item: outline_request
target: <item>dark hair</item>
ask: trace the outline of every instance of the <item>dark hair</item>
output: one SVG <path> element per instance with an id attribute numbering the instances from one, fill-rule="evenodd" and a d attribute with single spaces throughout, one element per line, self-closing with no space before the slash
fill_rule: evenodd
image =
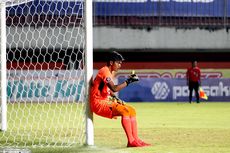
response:
<path id="1" fill-rule="evenodd" d="M 109 54 L 107 58 L 107 62 L 112 61 L 124 61 L 124 59 L 122 55 L 115 51 L 111 51 L 113 52 L 109 52 Z"/>
<path id="2" fill-rule="evenodd" d="M 197 62 L 197 61 L 198 60 L 194 59 L 190 62 L 192 63 Z"/>

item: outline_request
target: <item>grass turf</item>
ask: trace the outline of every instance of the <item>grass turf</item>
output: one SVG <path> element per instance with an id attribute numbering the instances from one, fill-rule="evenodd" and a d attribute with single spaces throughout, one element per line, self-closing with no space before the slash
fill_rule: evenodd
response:
<path id="1" fill-rule="evenodd" d="M 230 103 L 202 103 L 198 104 L 194 103 L 191 104 L 187 103 L 137 103 L 132 105 L 137 109 L 139 129 L 139 134 L 141 138 L 148 142 L 154 144 L 150 147 L 140 148 L 126 148 L 126 139 L 123 131 L 121 128 L 120 121 L 107 120 L 100 117 L 95 117 L 95 142 L 97 147 L 101 148 L 105 147 L 116 150 L 113 152 L 142 153 L 154 153 L 152 152 L 161 153 L 195 153 L 193 152 L 202 153 L 230 153 Z"/>
<path id="2" fill-rule="evenodd" d="M 153 145 L 149 147 L 137 148 L 126 148 L 127 141 L 119 119 L 113 120 L 107 119 L 94 115 L 95 135 L 95 146 L 90 147 L 78 146 L 67 148 L 30 148 L 32 152 L 67 153 L 141 153 L 208 153 L 230 153 L 230 103 L 211 102 L 209 103 L 202 103 L 198 104 L 194 103 L 191 104 L 187 103 L 129 103 L 136 108 L 139 133 L 140 137 L 147 142 Z"/>

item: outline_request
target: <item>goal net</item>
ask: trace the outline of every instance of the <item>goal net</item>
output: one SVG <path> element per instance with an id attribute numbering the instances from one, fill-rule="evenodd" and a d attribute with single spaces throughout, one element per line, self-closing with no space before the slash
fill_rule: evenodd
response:
<path id="1" fill-rule="evenodd" d="M 87 91 L 84 85 L 87 83 L 86 76 L 86 44 L 84 12 L 84 1 L 75 0 L 6 0 L 0 4 L 5 6 L 5 10 L 2 6 L 0 11 L 5 11 L 5 19 L 2 15 L 0 21 L 5 21 L 5 26 L 0 27 L 2 32 L 5 28 L 6 56 L 6 95 L 0 95 L 7 98 L 7 112 L 4 119 L 4 103 L 2 100 L 1 111 L 1 127 L 7 127 L 0 132 L 0 147 L 51 146 L 69 146 L 86 143 L 86 129 Z M 1 33 L 1 39 L 4 39 L 4 32 Z M 1 78 L 1 85 L 5 81 Z M 3 74 L 4 69 L 1 69 L 1 74 Z M 1 56 L 5 56 L 1 50 Z M 4 122 L 6 118 L 6 126 Z M 5 89 L 1 88 L 1 91 Z"/>

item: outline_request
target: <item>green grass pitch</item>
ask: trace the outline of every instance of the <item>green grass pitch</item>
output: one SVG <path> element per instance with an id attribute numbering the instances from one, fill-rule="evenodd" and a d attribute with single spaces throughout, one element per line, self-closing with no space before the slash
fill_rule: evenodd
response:
<path id="1" fill-rule="evenodd" d="M 63 153 L 137 153 L 230 153 L 230 103 L 212 102 L 205 102 L 198 104 L 194 103 L 190 104 L 180 102 L 182 103 L 129 103 L 136 108 L 137 114 L 139 137 L 153 145 L 149 147 L 133 148 L 126 148 L 127 141 L 123 130 L 121 124 L 120 118 L 114 120 L 107 119 L 94 115 L 95 135 L 95 146 L 89 147 L 81 146 L 83 147 L 75 146 L 68 148 L 30 148 L 32 152 Z"/>

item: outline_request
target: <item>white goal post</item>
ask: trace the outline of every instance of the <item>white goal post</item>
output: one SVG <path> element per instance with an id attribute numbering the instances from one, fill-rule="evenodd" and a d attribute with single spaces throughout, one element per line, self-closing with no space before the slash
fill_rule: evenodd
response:
<path id="1" fill-rule="evenodd" d="M 1 129 L 2 131 L 6 131 L 7 127 L 7 97 L 2 95 L 6 95 L 6 75 L 6 40 L 6 21 L 1 19 L 5 19 L 6 15 L 5 3 L 1 2 L 0 5 L 0 20 L 0 40 L 1 38 L 0 45 L 1 45 L 0 49 L 1 63 L 0 61 L 1 67 L 1 102 Z"/>
<path id="2" fill-rule="evenodd" d="M 1 97 L 0 116 L 1 114 L 0 148 L 5 147 L 21 147 L 44 146 L 71 146 L 80 144 L 94 145 L 93 116 L 89 106 L 89 91 L 93 75 L 93 58 L 92 5 L 92 0 L 5 0 L 0 2 L 0 31 L 1 81 L 0 91 Z"/>

